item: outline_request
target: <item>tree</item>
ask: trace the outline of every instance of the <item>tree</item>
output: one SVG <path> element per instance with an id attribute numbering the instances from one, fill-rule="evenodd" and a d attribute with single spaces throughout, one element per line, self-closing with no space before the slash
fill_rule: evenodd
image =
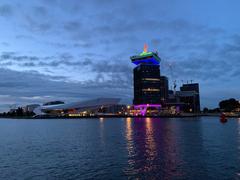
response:
<path id="1" fill-rule="evenodd" d="M 240 107 L 240 105 L 238 101 L 233 98 L 230 99 L 221 101 L 219 104 L 220 109 L 224 110 L 222 111 L 231 112 L 235 110 L 235 109 Z"/>
<path id="2" fill-rule="evenodd" d="M 23 109 L 19 107 L 16 111 L 16 115 L 19 116 L 23 116 Z"/>
<path id="3" fill-rule="evenodd" d="M 208 113 L 209 110 L 206 106 L 203 110 L 204 113 Z"/>

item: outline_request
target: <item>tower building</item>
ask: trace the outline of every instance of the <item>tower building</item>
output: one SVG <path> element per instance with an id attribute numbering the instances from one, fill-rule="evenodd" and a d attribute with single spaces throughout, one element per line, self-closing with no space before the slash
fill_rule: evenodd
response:
<path id="1" fill-rule="evenodd" d="M 183 102 L 187 105 L 186 108 L 192 110 L 189 112 L 199 113 L 200 111 L 200 103 L 199 88 L 199 84 L 197 83 L 193 83 L 189 84 L 184 84 L 180 87 L 180 91 L 183 93 L 187 94 L 186 95 L 181 97 L 181 102 Z"/>
<path id="2" fill-rule="evenodd" d="M 166 103 L 168 100 L 168 93 L 169 89 L 168 85 L 169 87 L 168 78 L 165 76 L 160 76 L 160 89 L 161 101 L 162 103 Z"/>
<path id="3" fill-rule="evenodd" d="M 161 106 L 161 88 L 160 67 L 160 62 L 161 60 L 157 52 L 148 52 L 147 49 L 147 45 L 144 45 L 144 51 L 139 55 L 134 56 L 130 57 L 132 63 L 136 65 L 136 66 L 133 71 L 134 81 L 134 95 L 133 104 L 139 106 L 144 106 L 144 105 L 156 107 L 157 106 Z"/>

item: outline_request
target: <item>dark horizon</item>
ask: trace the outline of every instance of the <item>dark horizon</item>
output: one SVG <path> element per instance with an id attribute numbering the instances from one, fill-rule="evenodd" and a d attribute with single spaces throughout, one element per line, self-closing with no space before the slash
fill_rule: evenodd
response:
<path id="1" fill-rule="evenodd" d="M 240 13 L 238 9 L 240 2 L 236 0 L 227 1 L 187 1 L 183 3 L 175 0 L 170 2 L 137 0 L 129 1 L 94 0 L 90 1 L 84 0 L 80 2 L 76 0 L 70 2 L 57 0 L 41 0 L 33 2 L 22 2 L 18 0 L 1 0 L 0 7 L 1 40 L 0 45 L 0 112 L 8 110 L 11 105 L 15 104 L 20 105 L 47 102 L 53 100 L 61 100 L 70 102 L 106 96 L 122 98 L 123 103 L 131 104 L 133 99 L 132 72 L 133 67 L 129 57 L 143 52 L 143 43 L 149 44 L 149 51 L 158 51 L 161 58 L 161 74 L 169 77 L 170 88 L 173 84 L 173 80 L 177 80 L 177 89 L 182 85 L 182 79 L 186 83 L 192 81 L 200 84 L 201 108 L 208 107 L 213 108 L 218 106 L 219 101 L 231 98 L 240 99 L 239 89 L 240 85 L 239 79 L 240 39 L 240 23 L 236 20 Z"/>

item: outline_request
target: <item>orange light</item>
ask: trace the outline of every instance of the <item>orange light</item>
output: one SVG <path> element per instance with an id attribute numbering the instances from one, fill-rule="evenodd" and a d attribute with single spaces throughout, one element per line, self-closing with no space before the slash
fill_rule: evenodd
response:
<path id="1" fill-rule="evenodd" d="M 148 46 L 145 42 L 144 47 L 144 52 L 147 52 L 148 50 Z"/>

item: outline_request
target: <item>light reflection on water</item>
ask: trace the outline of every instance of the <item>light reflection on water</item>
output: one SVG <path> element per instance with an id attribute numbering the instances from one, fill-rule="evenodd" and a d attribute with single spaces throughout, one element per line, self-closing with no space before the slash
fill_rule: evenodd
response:
<path id="1" fill-rule="evenodd" d="M 157 153 L 156 144 L 154 137 L 154 131 L 152 123 L 152 120 L 150 118 L 146 118 L 146 124 L 145 122 L 146 126 L 145 141 L 145 145 L 147 160 L 151 162 L 152 161 L 157 157 Z M 150 166 L 148 169 L 151 169 L 151 163 Z"/>
<path id="2" fill-rule="evenodd" d="M 128 155 L 131 156 L 132 156 L 134 152 L 133 147 L 134 149 L 133 144 L 132 133 L 132 129 L 131 125 L 132 126 L 131 122 L 131 118 L 127 118 L 126 121 L 126 135 L 127 143 Z"/>
<path id="3" fill-rule="evenodd" d="M 129 167 L 125 172 L 129 175 L 134 175 L 139 178 L 144 176 L 153 178 L 154 177 L 160 177 L 165 178 L 176 177 L 180 178 L 184 173 L 177 171 L 177 164 L 182 164 L 178 156 L 177 147 L 175 140 L 174 134 L 171 130 L 174 124 L 169 123 L 165 124 L 161 119 L 147 118 L 136 118 L 132 119 L 127 117 L 126 122 L 126 135 L 128 155 L 129 161 L 128 159 Z M 164 126 L 168 130 L 161 132 Z"/>
<path id="4" fill-rule="evenodd" d="M 238 125 L 238 144 L 237 142 L 238 146 L 238 160 L 240 163 L 240 118 L 237 119 Z M 240 170 L 239 168 L 237 174 L 236 172 L 236 176 L 237 178 L 235 179 L 240 179 Z"/>
<path id="5" fill-rule="evenodd" d="M 100 129 L 100 136 L 101 144 L 104 145 L 105 145 L 104 134 L 104 119 L 103 118 L 99 118 L 100 127 L 99 131 Z"/>
<path id="6" fill-rule="evenodd" d="M 141 118 L 128 118 L 126 121 L 126 139 L 128 154 L 128 168 L 126 168 L 124 172 L 128 175 L 139 178 L 143 177 L 152 178 L 159 177 L 165 179 L 186 178 L 193 177 L 196 179 L 201 179 L 205 178 L 214 179 L 218 177 L 222 177 L 227 178 L 231 176 L 236 178 L 237 171 L 240 167 L 240 166 L 235 164 L 240 161 L 237 150 L 240 145 L 240 134 L 238 129 L 238 135 L 234 133 L 234 129 L 239 128 L 239 119 L 236 127 L 236 120 L 230 120 L 228 124 L 223 125 L 219 123 L 218 119 L 214 120 L 211 119 L 207 122 L 199 118 L 187 119 L 189 120 L 177 119 Z M 231 145 L 225 139 L 229 139 L 229 137 L 233 137 Z M 227 157 L 230 162 L 225 162 Z M 232 149 L 227 149 L 232 145 Z M 217 172 L 219 169 L 223 169 L 221 171 Z M 235 173 L 231 173 L 230 171 L 235 171 Z"/>
<path id="7" fill-rule="evenodd" d="M 225 124 L 221 124 L 218 118 L 208 117 L 196 118 L 179 119 L 157 118 L 96 119 L 52 120 L 0 120 L 0 140 L 1 144 L 0 153 L 0 179 L 14 179 L 21 177 L 24 179 L 42 178 L 57 179 L 124 179 L 128 178 L 133 179 L 233 179 L 239 178 L 240 168 L 240 119 L 231 119 Z"/>

